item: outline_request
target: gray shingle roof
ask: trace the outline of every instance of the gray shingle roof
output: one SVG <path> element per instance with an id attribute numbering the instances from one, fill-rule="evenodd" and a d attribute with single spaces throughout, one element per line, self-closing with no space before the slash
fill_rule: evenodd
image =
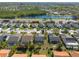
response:
<path id="1" fill-rule="evenodd" d="M 10 35 L 9 34 L 8 39 L 7 41 L 9 45 L 13 45 L 17 43 L 18 41 L 19 43 L 20 37 L 19 35 Z"/>
<path id="2" fill-rule="evenodd" d="M 50 34 L 49 33 L 48 38 L 49 43 L 57 43 L 55 44 L 60 43 L 60 39 L 59 36 L 54 35 Z"/>
<path id="3" fill-rule="evenodd" d="M 40 34 L 37 35 L 37 33 L 34 40 L 36 42 L 44 42 L 44 35 Z"/>

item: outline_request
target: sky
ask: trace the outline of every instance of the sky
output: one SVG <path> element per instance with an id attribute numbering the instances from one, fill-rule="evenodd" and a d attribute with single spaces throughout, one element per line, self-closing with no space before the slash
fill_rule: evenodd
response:
<path id="1" fill-rule="evenodd" d="M 79 0 L 0 0 L 0 2 L 79 2 Z"/>

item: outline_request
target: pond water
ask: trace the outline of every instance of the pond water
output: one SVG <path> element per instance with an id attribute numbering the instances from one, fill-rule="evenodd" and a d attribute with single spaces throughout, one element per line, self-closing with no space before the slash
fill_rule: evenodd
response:
<path id="1" fill-rule="evenodd" d="M 47 18 L 51 19 L 49 18 L 54 19 L 75 19 L 76 17 L 77 16 L 73 16 L 67 15 L 66 16 L 60 15 L 50 15 L 52 16 L 48 15 L 34 15 L 32 16 L 23 16 L 20 18 L 46 18 L 47 20 Z"/>

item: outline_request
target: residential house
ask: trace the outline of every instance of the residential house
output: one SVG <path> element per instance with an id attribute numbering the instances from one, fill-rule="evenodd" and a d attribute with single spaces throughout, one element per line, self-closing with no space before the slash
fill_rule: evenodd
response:
<path id="1" fill-rule="evenodd" d="M 60 43 L 60 39 L 59 36 L 57 36 L 53 34 L 48 34 L 48 42 L 53 44 L 57 44 Z"/>
<path id="2" fill-rule="evenodd" d="M 61 36 L 64 43 L 67 49 L 76 49 L 77 50 L 79 45 L 75 38 L 74 38 L 71 36 L 67 34 L 62 34 Z"/>
<path id="3" fill-rule="evenodd" d="M 28 57 L 28 55 L 26 54 L 15 54 L 11 57 Z"/>
<path id="4" fill-rule="evenodd" d="M 16 45 L 18 43 L 19 45 L 18 41 L 19 43 L 21 36 L 20 34 L 11 34 L 13 35 L 8 35 L 7 39 L 6 40 L 8 45 L 11 46 Z"/>
<path id="5" fill-rule="evenodd" d="M 67 53 L 69 52 L 64 51 L 53 51 L 54 57 L 68 57 L 71 56 Z"/>
<path id="6" fill-rule="evenodd" d="M 44 41 L 44 34 L 36 34 L 34 39 L 34 43 L 43 43 Z"/>
<path id="7" fill-rule="evenodd" d="M 33 41 L 33 34 L 29 33 L 22 35 L 21 42 L 20 40 L 21 44 L 22 45 L 26 45 L 28 43 Z"/>
<path id="8" fill-rule="evenodd" d="M 8 49 L 1 49 L 0 52 L 0 57 L 8 57 L 10 52 L 10 50 Z"/>

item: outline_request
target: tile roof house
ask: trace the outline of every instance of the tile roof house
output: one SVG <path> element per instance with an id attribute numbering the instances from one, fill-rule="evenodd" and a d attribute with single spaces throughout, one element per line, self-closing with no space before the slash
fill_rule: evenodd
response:
<path id="1" fill-rule="evenodd" d="M 28 55 L 26 54 L 15 54 L 11 57 L 28 57 Z"/>
<path id="2" fill-rule="evenodd" d="M 26 45 L 24 44 L 31 42 L 33 39 L 33 34 L 29 33 L 25 34 L 22 36 L 22 37 L 21 41 L 20 41 L 22 45 Z"/>
<path id="3" fill-rule="evenodd" d="M 8 56 L 10 52 L 10 50 L 6 49 L 1 49 L 0 52 L 0 57 L 8 57 Z"/>
<path id="4" fill-rule="evenodd" d="M 33 54 L 32 57 L 46 57 L 46 55 L 37 54 Z"/>
<path id="5" fill-rule="evenodd" d="M 73 57 L 79 57 L 79 51 L 69 51 L 70 55 Z"/>
<path id="6" fill-rule="evenodd" d="M 55 57 L 69 57 L 69 54 L 65 51 L 53 51 Z"/>

